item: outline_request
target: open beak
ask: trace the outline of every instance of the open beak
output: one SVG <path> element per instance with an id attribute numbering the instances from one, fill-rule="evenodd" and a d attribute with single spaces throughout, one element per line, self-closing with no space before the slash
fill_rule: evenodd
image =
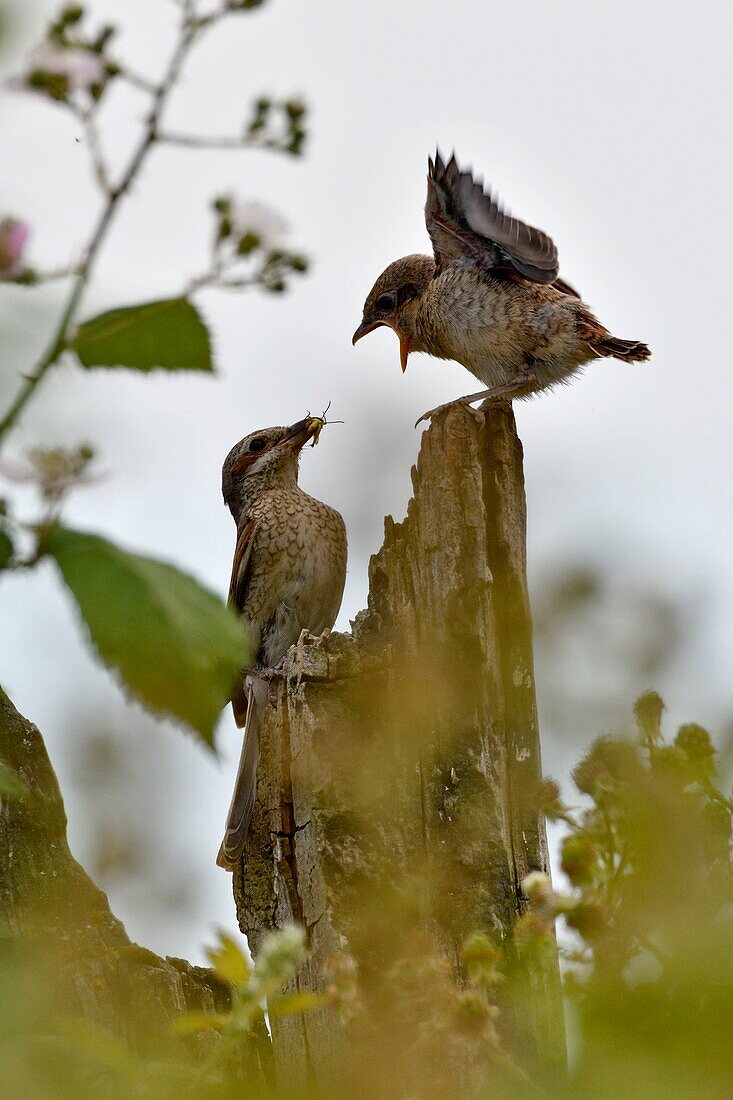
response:
<path id="1" fill-rule="evenodd" d="M 321 418 L 308 416 L 306 418 L 290 426 L 286 435 L 282 442 L 287 444 L 292 450 L 299 450 L 312 438 L 315 445 L 325 422 Z"/>
<path id="2" fill-rule="evenodd" d="M 370 322 L 371 323 L 363 322 L 361 323 L 355 332 L 352 338 L 352 347 L 364 336 L 368 334 L 377 328 L 382 326 L 386 323 L 381 321 Z"/>
<path id="3" fill-rule="evenodd" d="M 400 343 L 400 362 L 403 373 L 405 372 L 412 343 L 412 339 L 397 332 L 389 322 L 383 321 L 377 321 L 368 323 L 362 322 L 355 332 L 352 338 L 352 346 L 364 336 L 371 332 L 378 327 L 384 326 L 393 329 L 398 336 Z"/>
<path id="4" fill-rule="evenodd" d="M 400 345 L 400 362 L 403 374 L 406 371 L 409 353 L 411 348 L 412 341 L 410 337 L 399 335 Z"/>

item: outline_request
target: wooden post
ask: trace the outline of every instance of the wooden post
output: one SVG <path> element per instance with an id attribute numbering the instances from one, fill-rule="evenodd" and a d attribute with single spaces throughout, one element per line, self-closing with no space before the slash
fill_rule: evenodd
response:
<path id="1" fill-rule="evenodd" d="M 423 438 L 406 519 L 400 524 L 387 517 L 383 548 L 371 559 L 369 607 L 356 617 L 351 635 L 333 634 L 319 642 L 305 636 L 286 658 L 284 679 L 275 682 L 262 734 L 255 819 L 242 866 L 234 874 L 234 891 L 240 925 L 255 955 L 263 933 L 295 920 L 307 928 L 313 952 L 295 985 L 317 991 L 328 984 L 331 959 L 346 951 L 358 961 L 361 983 L 374 990 L 417 928 L 429 932 L 460 985 L 459 947 L 467 934 L 482 929 L 504 943 L 527 905 L 520 884 L 530 870 L 549 871 L 544 823 L 525 794 L 537 788 L 541 770 L 525 560 L 525 501 L 521 450 L 510 405 L 493 405 L 478 412 L 457 406 L 435 419 Z M 523 1069 L 546 1071 L 565 1059 L 557 963 L 537 965 L 521 1021 L 502 1013 L 503 1039 Z M 282 1084 L 302 1084 L 305 1066 L 318 1086 L 329 1080 L 340 1029 L 332 1009 L 324 1009 L 272 1022 L 275 1063 Z"/>

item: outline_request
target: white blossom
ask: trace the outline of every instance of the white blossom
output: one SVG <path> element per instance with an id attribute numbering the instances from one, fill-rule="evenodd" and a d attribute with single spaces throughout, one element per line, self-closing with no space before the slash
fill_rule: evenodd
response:
<path id="1" fill-rule="evenodd" d="M 534 871 L 527 875 L 522 882 L 522 888 L 526 896 L 535 904 L 541 904 L 548 901 L 552 896 L 552 890 L 549 877 L 544 872 Z"/>
<path id="2" fill-rule="evenodd" d="M 266 251 L 279 248 L 289 229 L 286 222 L 277 211 L 256 200 L 246 200 L 236 197 L 230 198 L 229 217 L 233 235 L 239 238 L 250 232 L 259 239 L 261 247 Z"/>
<path id="3" fill-rule="evenodd" d="M 25 70 L 19 78 L 14 78 L 11 82 L 13 87 L 32 88 L 28 81 L 29 76 L 37 71 L 67 78 L 69 92 L 86 90 L 95 85 L 104 83 L 107 73 L 105 64 L 100 55 L 90 50 L 78 48 L 64 48 L 56 46 L 50 42 L 44 42 L 31 53 Z"/>

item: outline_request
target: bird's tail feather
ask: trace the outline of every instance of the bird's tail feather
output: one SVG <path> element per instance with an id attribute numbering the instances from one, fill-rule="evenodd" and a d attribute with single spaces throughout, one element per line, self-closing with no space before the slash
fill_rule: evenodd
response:
<path id="1" fill-rule="evenodd" d="M 256 774 L 259 755 L 259 730 L 268 698 L 268 684 L 255 675 L 248 675 L 245 682 L 246 710 L 246 721 L 240 758 L 234 790 L 228 813 L 224 837 L 217 858 L 217 865 L 231 872 L 239 862 L 249 830 L 256 794 Z"/>
<path id="2" fill-rule="evenodd" d="M 612 357 L 627 362 L 647 361 L 652 353 L 644 342 L 620 339 L 609 335 L 600 340 L 594 339 L 591 346 L 601 357 Z"/>

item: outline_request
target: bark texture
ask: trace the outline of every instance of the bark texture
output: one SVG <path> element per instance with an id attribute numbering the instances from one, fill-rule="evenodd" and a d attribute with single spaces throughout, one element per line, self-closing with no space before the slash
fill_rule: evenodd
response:
<path id="1" fill-rule="evenodd" d="M 305 636 L 286 658 L 284 679 L 274 682 L 261 740 L 257 806 L 247 851 L 233 879 L 239 922 L 255 954 L 263 933 L 295 919 L 309 931 L 313 954 L 297 980 L 300 988 L 323 989 L 334 957 L 346 950 L 358 960 L 362 982 L 376 986 L 416 928 L 431 933 L 460 984 L 459 946 L 466 935 L 481 928 L 503 943 L 527 905 L 519 884 L 530 870 L 549 870 L 545 831 L 532 797 L 541 775 L 525 553 L 525 503 L 521 448 L 510 405 L 494 405 L 479 412 L 457 407 L 435 419 L 423 437 L 405 521 L 386 519 L 384 545 L 371 560 L 369 607 L 358 615 L 351 634 L 333 634 L 319 641 Z M 505 1039 L 524 1068 L 546 1068 L 563 1060 L 563 1033 L 557 969 L 555 963 L 537 966 L 521 1020 L 502 1012 Z M 329 1009 L 272 1022 L 276 1066 L 281 1082 L 301 1080 L 305 1066 L 318 1083 L 327 1079 L 339 1029 Z"/>
<path id="2" fill-rule="evenodd" d="M 21 715 L 0 688 L 0 779 L 4 780 L 0 810 L 0 952 L 3 962 L 3 986 L 17 1002 L 14 1013 L 21 1013 L 20 1001 L 29 996 L 30 1027 L 46 1027 L 59 1013 L 86 1020 L 125 1039 L 134 1053 L 193 1064 L 208 1056 L 218 1036 L 213 1033 L 177 1040 L 171 1029 L 172 1020 L 184 1013 L 226 1011 L 230 1005 L 230 990 L 212 971 L 175 958 L 162 958 L 130 941 L 121 922 L 111 913 L 105 893 L 99 890 L 72 856 L 66 838 L 66 816 L 57 780 L 38 729 Z M 245 1050 L 235 1072 L 255 1090 L 262 1084 L 269 1045 L 252 1058 Z"/>

